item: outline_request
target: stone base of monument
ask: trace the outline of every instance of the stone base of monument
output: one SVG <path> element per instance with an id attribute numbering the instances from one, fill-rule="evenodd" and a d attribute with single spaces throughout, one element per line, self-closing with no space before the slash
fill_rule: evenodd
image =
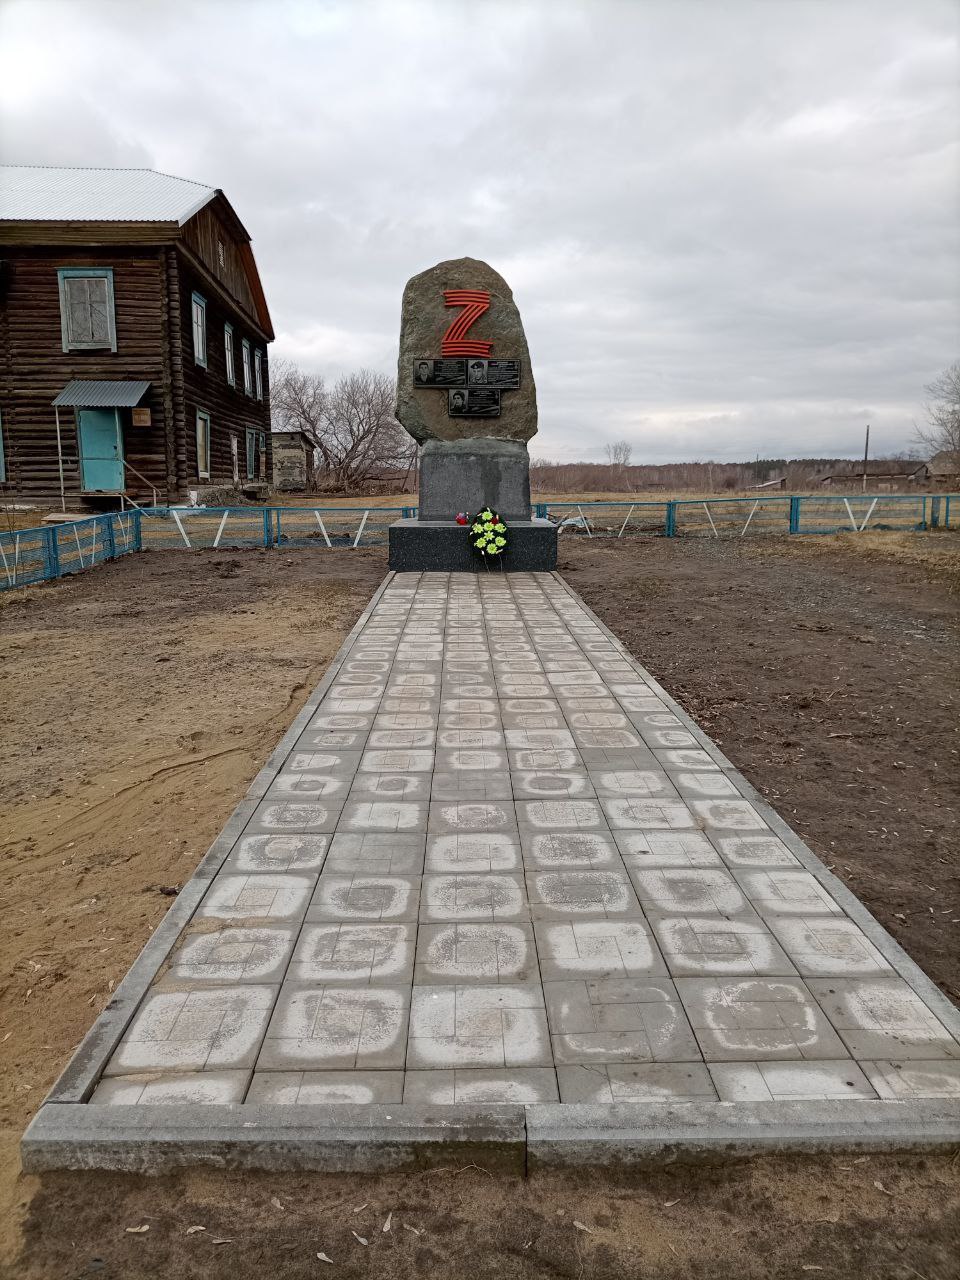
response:
<path id="1" fill-rule="evenodd" d="M 509 523 L 508 547 L 502 555 L 488 562 L 469 545 L 468 528 L 449 521 L 431 521 L 409 519 L 396 522 L 389 527 L 389 568 L 394 571 L 489 572 L 511 571 L 516 572 L 555 571 L 557 563 L 557 528 L 547 520 L 537 519 Z"/>

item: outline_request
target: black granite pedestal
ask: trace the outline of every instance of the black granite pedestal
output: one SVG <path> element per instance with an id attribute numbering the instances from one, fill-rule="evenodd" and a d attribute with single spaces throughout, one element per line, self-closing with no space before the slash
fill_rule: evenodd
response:
<path id="1" fill-rule="evenodd" d="M 512 521 L 508 523 L 508 546 L 502 554 L 487 561 L 470 546 L 468 528 L 449 521 L 422 521 L 418 519 L 407 519 L 396 522 L 389 527 L 389 569 L 396 571 L 489 572 L 510 571 L 516 572 L 554 571 L 557 564 L 557 529 L 548 520 Z"/>

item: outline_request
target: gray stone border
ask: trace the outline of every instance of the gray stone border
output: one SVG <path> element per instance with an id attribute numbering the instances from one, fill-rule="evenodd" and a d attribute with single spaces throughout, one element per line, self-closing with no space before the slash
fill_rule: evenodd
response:
<path id="1" fill-rule="evenodd" d="M 634 1166 L 645 1162 L 702 1161 L 762 1154 L 953 1147 L 960 1144 L 960 1103 L 949 1100 L 898 1101 L 850 1100 L 812 1102 L 490 1106 L 397 1104 L 279 1106 L 236 1104 L 88 1108 L 85 1104 L 139 1004 L 269 785 L 274 779 L 346 659 L 353 643 L 395 574 L 389 571 L 310 696 L 62 1073 L 22 1137 L 21 1152 L 25 1172 L 93 1169 L 158 1174 L 187 1167 L 344 1172 L 471 1164 L 515 1175 L 555 1166 Z M 898 973 L 959 1039 L 960 1013 L 848 889 L 834 876 L 559 575 L 551 575 L 625 656 L 812 875 L 831 893 Z"/>

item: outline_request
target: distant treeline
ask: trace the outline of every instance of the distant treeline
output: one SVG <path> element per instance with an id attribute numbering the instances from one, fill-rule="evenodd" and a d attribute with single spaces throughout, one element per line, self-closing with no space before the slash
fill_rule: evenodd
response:
<path id="1" fill-rule="evenodd" d="M 810 458 L 800 459 L 762 458 L 743 462 L 680 462 L 660 465 L 574 462 L 562 463 L 539 459 L 531 460 L 531 483 L 537 490 L 549 492 L 636 492 L 652 490 L 708 492 L 738 491 L 785 477 L 787 490 L 798 491 L 817 487 L 825 475 L 852 475 L 862 468 L 862 463 L 848 458 Z M 889 459 L 889 467 L 892 472 L 909 469 L 911 463 L 905 459 Z"/>

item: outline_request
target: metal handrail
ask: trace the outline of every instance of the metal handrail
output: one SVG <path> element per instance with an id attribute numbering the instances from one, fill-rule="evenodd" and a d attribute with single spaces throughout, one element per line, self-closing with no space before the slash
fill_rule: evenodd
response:
<path id="1" fill-rule="evenodd" d="M 157 496 L 158 490 L 149 480 L 138 471 L 125 459 L 123 459 L 124 468 L 128 470 L 150 488 L 152 495 L 152 506 L 157 507 Z M 121 492 L 121 503 L 123 508 L 124 499 L 137 509 L 142 510 L 138 503 L 125 494 Z"/>

